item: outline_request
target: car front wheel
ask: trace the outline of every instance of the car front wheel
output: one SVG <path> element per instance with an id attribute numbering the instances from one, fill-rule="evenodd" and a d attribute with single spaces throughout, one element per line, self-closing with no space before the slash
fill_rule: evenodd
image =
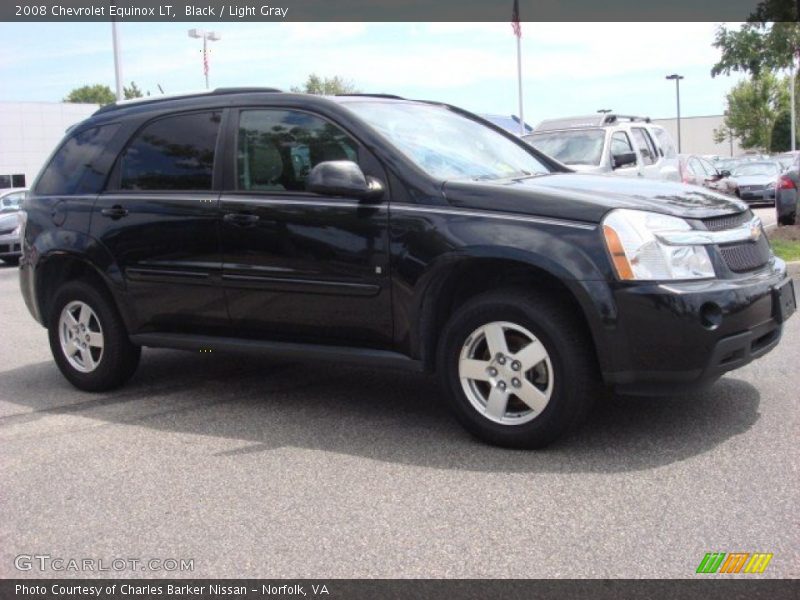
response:
<path id="1" fill-rule="evenodd" d="M 121 385 L 133 375 L 140 359 L 141 349 L 130 342 L 124 325 L 110 297 L 87 282 L 81 281 L 72 281 L 61 287 L 57 292 L 51 313 L 48 330 L 51 350 L 58 368 L 69 382 L 81 390 L 94 392 L 110 390 Z"/>
<path id="2" fill-rule="evenodd" d="M 437 363 L 441 384 L 457 417 L 469 431 L 487 442 L 507 447 L 532 448 L 545 446 L 582 421 L 600 387 L 591 341 L 575 315 L 547 296 L 535 293 L 509 290 L 484 294 L 469 301 L 457 311 L 446 325 L 440 342 Z"/>

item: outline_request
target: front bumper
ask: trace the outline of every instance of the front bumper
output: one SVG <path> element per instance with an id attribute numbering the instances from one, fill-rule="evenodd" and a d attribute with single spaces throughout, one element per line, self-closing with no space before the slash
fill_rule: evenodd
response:
<path id="1" fill-rule="evenodd" d="M 738 195 L 741 199 L 749 204 L 763 202 L 774 202 L 776 197 L 776 192 L 775 188 L 767 188 L 765 189 L 748 191 L 739 189 Z"/>
<path id="2" fill-rule="evenodd" d="M 718 279 L 711 281 L 619 285 L 614 292 L 618 313 L 615 326 L 609 336 L 613 356 L 610 369 L 603 370 L 605 381 L 623 391 L 642 393 L 670 393 L 711 383 L 726 372 L 741 367 L 775 348 L 780 341 L 786 309 L 779 308 L 781 303 L 774 290 L 789 282 L 783 261 L 776 259 L 756 273 L 734 279 Z"/>
<path id="3" fill-rule="evenodd" d="M 8 234 L 4 235 L 0 235 L 0 259 L 7 257 L 16 257 L 21 256 L 21 240 L 19 234 Z"/>

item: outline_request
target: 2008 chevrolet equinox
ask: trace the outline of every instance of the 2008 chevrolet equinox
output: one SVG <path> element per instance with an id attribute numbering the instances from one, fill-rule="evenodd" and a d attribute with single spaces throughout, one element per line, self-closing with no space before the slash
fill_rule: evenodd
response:
<path id="1" fill-rule="evenodd" d="M 451 106 L 379 95 L 318 97 L 262 88 L 237 88 L 177 97 L 152 98 L 106 106 L 68 132 L 37 179 L 24 203 L 21 290 L 31 314 L 47 329 L 54 360 L 68 381 L 84 391 L 108 390 L 124 383 L 136 370 L 142 347 L 252 351 L 315 360 L 326 359 L 436 371 L 453 412 L 468 430 L 490 443 L 520 447 L 543 447 L 580 420 L 604 385 L 631 392 L 665 393 L 709 383 L 775 348 L 797 302 L 783 262 L 772 254 L 760 222 L 743 203 L 695 186 L 576 173 L 479 117 Z"/>

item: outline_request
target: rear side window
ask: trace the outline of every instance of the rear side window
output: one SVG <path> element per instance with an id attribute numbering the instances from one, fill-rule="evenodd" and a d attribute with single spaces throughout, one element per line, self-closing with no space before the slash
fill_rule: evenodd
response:
<path id="1" fill-rule="evenodd" d="M 672 159 L 677 157 L 677 150 L 670 134 L 664 129 L 660 127 L 653 127 L 652 129 L 664 154 L 664 157 Z"/>
<path id="2" fill-rule="evenodd" d="M 212 182 L 215 147 L 221 118 L 221 112 L 203 112 L 177 115 L 159 119 L 147 125 L 135 135 L 120 158 L 120 188 L 126 190 L 169 190 L 204 191 L 212 189 Z"/>
<path id="3" fill-rule="evenodd" d="M 110 124 L 84 130 L 71 136 L 57 151 L 41 175 L 36 186 L 35 193 L 43 195 L 66 195 L 99 193 L 102 189 L 107 173 L 97 167 L 95 163 L 118 129 L 118 124 Z"/>

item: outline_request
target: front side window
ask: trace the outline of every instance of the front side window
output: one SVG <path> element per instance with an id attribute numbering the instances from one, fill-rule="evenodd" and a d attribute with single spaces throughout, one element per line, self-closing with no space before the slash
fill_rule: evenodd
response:
<path id="1" fill-rule="evenodd" d="M 120 189 L 142 191 L 169 190 L 204 191 L 212 189 L 212 180 L 215 148 L 220 122 L 220 112 L 202 112 L 177 115 L 159 119 L 147 125 L 137 133 L 121 156 L 120 165 Z"/>
<path id="2" fill-rule="evenodd" d="M 319 117 L 301 111 L 272 109 L 245 110 L 240 113 L 237 141 L 237 189 L 244 191 L 305 191 L 307 177 L 312 168 L 321 162 L 343 160 L 358 162 L 358 146 L 349 136 L 336 126 Z"/>
<path id="3" fill-rule="evenodd" d="M 491 128 L 445 107 L 407 102 L 351 101 L 344 105 L 367 123 L 391 143 L 395 148 L 429 175 L 440 180 L 490 180 L 550 173 L 550 169 L 537 159 L 535 153 Z"/>
<path id="4" fill-rule="evenodd" d="M 646 136 L 645 131 L 641 128 L 632 128 L 631 130 L 636 144 L 642 156 L 642 160 L 645 165 L 652 165 L 655 161 L 654 152 L 652 148 L 651 143 Z"/>
<path id="5" fill-rule="evenodd" d="M 601 129 L 587 129 L 583 130 L 568 130 L 536 133 L 522 138 L 542 152 L 568 165 L 599 165 L 601 161 L 603 146 L 605 139 L 605 131 Z"/>
<path id="6" fill-rule="evenodd" d="M 35 192 L 42 195 L 65 195 L 99 193 L 105 181 L 107 173 L 98 168 L 95 163 L 118 129 L 117 123 L 101 126 L 93 127 L 72 135 L 57 151 L 37 182 Z"/>
<path id="7" fill-rule="evenodd" d="M 613 157 L 621 154 L 629 153 L 634 151 L 627 133 L 622 131 L 619 131 L 612 134 L 610 150 Z"/>

